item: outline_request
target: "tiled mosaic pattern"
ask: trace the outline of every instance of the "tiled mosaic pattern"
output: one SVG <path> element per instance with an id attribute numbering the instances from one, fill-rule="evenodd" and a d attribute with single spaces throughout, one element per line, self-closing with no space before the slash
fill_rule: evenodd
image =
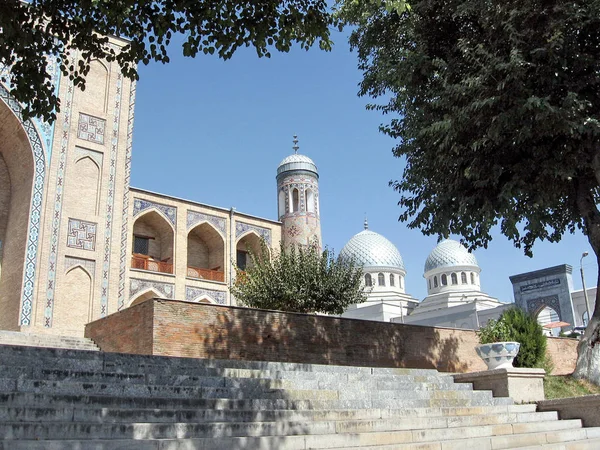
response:
<path id="1" fill-rule="evenodd" d="M 65 272 L 67 272 L 73 267 L 78 265 L 82 267 L 87 270 L 92 279 L 94 279 L 95 273 L 95 268 L 96 264 L 94 260 L 85 259 L 66 256 L 65 259 Z"/>
<path id="2" fill-rule="evenodd" d="M 29 230 L 27 238 L 22 297 L 22 305 L 20 315 L 20 325 L 27 326 L 31 325 L 33 302 L 34 285 L 35 279 L 40 226 L 41 211 L 43 195 L 44 181 L 46 173 L 46 162 L 42 140 L 35 126 L 30 120 L 23 122 L 21 113 L 22 109 L 18 102 L 11 97 L 8 90 L 0 83 L 0 99 L 7 104 L 19 120 L 25 130 L 33 151 L 34 163 L 34 178 L 29 220 Z"/>
<path id="3" fill-rule="evenodd" d="M 405 269 L 402 257 L 395 245 L 383 236 L 373 231 L 366 229 L 352 237 L 341 250 L 339 256 L 343 258 L 355 258 L 358 264 L 363 266 L 363 268 L 369 268 L 376 267 L 385 268 Z"/>
<path id="4" fill-rule="evenodd" d="M 80 113 L 77 134 L 78 138 L 88 141 L 103 145 L 104 141 L 106 125 L 106 120 L 85 114 L 86 113 Z"/>
<path id="5" fill-rule="evenodd" d="M 214 226 L 222 235 L 225 235 L 226 227 L 226 221 L 224 218 L 189 210 L 187 212 L 187 228 L 190 229 L 198 224 L 202 222 L 207 222 Z"/>
<path id="6" fill-rule="evenodd" d="M 236 234 L 236 240 L 248 232 L 254 231 L 256 233 L 266 241 L 269 246 L 271 245 L 271 231 L 270 229 L 257 226 L 249 224 L 244 222 L 237 221 L 235 222 Z"/>
<path id="7" fill-rule="evenodd" d="M 453 266 L 469 265 L 478 267 L 478 263 L 474 255 L 467 250 L 460 242 L 448 239 L 439 243 L 430 254 L 427 259 L 425 264 L 424 273 L 437 268 Z"/>
<path id="8" fill-rule="evenodd" d="M 43 325 L 48 328 L 52 326 L 52 319 L 54 302 L 57 265 L 57 258 L 60 230 L 64 185 L 64 180 L 66 165 L 66 156 L 69 143 L 69 131 L 71 123 L 72 103 L 74 88 L 72 82 L 69 82 L 66 98 L 64 99 L 62 133 L 60 151 L 58 157 L 58 163 L 54 204 L 54 210 L 52 216 L 52 225 L 51 229 L 48 280 L 46 290 L 46 303 L 44 311 L 44 320 Z M 74 65 L 77 57 L 77 51 L 72 56 L 70 63 Z"/>
<path id="9" fill-rule="evenodd" d="M 203 298 L 208 297 L 216 303 L 222 305 L 226 305 L 226 292 L 222 291 L 213 290 L 194 287 L 190 286 L 186 286 L 186 301 L 195 302 L 199 302 Z"/>
<path id="10" fill-rule="evenodd" d="M 138 215 L 142 212 L 148 209 L 154 208 L 163 213 L 166 218 L 175 226 L 176 224 L 176 218 L 177 212 L 176 207 L 174 207 L 138 198 L 134 198 L 134 208 L 133 215 L 134 217 Z"/>
<path id="11" fill-rule="evenodd" d="M 125 278 L 127 262 L 126 258 L 127 250 L 128 225 L 129 207 L 129 190 L 131 171 L 132 140 L 133 136 L 134 111 L 136 90 L 136 82 L 132 81 L 130 90 L 129 103 L 127 134 L 126 154 L 125 161 L 125 173 L 122 216 L 122 223 L 120 249 L 119 289 L 118 290 L 118 310 L 122 309 L 125 304 Z"/>
<path id="12" fill-rule="evenodd" d="M 69 218 L 68 225 L 68 229 L 67 246 L 73 248 L 91 251 L 95 250 L 97 227 L 96 223 L 84 221 L 82 220 Z"/>
<path id="13" fill-rule="evenodd" d="M 168 299 L 174 299 L 175 288 L 174 284 L 155 281 L 146 280 L 131 278 L 130 281 L 130 300 L 133 300 L 138 294 L 148 290 L 152 289 Z"/>
<path id="14" fill-rule="evenodd" d="M 113 125 L 112 129 L 109 176 L 108 182 L 107 203 L 105 217 L 106 218 L 104 236 L 104 255 L 102 269 L 101 293 L 100 302 L 100 318 L 107 315 L 109 288 L 110 265 L 112 241 L 112 230 L 114 214 L 116 171 L 119 136 L 119 131 L 123 75 L 119 72 L 117 76 L 116 90 L 114 98 Z"/>
<path id="15" fill-rule="evenodd" d="M 552 296 L 541 297 L 533 299 L 527 300 L 527 311 L 533 314 L 536 314 L 542 309 L 546 306 L 548 306 L 555 310 L 560 318 L 563 317 L 561 313 L 560 301 L 558 295 L 550 295 Z"/>

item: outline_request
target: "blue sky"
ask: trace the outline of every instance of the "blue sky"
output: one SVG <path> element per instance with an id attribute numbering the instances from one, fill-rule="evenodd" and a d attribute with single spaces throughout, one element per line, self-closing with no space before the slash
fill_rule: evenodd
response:
<path id="1" fill-rule="evenodd" d="M 351 237 L 362 230 L 365 212 L 368 217 L 370 228 L 392 241 L 401 252 L 407 270 L 406 291 L 421 300 L 426 296 L 425 281 L 422 276 L 424 262 L 438 240 L 433 236 L 427 237 L 397 221 L 400 211 L 397 205 L 398 196 L 388 185 L 388 181 L 400 177 L 404 162 L 391 154 L 395 142 L 378 131 L 378 126 L 387 118 L 364 108 L 370 99 L 356 97 L 362 74 L 358 71 L 356 54 L 351 53 L 344 34 L 334 34 L 335 46 L 332 52 L 294 50 L 286 54 L 275 54 L 269 59 L 259 59 L 252 49 L 242 49 L 228 62 L 214 56 L 182 57 L 179 48 L 172 46 L 171 63 L 141 66 L 137 93 L 133 151 L 132 186 L 226 208 L 235 207 L 238 211 L 276 220 L 277 203 L 275 175 L 279 162 L 292 152 L 292 135 L 299 135 L 300 152 L 314 159 L 320 174 L 321 219 L 323 242 L 338 252 Z M 558 244 L 537 243 L 532 260 L 497 232 L 490 246 L 474 252 L 482 268 L 481 279 L 483 290 L 505 302 L 513 301 L 510 275 L 564 263 L 574 266 L 574 286 L 580 289 L 579 261 L 582 251 L 590 251 L 584 265 L 587 286 L 596 285 L 597 264 L 586 238 L 582 234 L 568 235 Z"/>

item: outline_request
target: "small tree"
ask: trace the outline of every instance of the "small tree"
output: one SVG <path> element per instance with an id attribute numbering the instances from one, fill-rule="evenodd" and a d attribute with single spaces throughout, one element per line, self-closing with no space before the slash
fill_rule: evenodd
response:
<path id="1" fill-rule="evenodd" d="M 321 252 L 317 246 L 283 248 L 283 242 L 277 255 L 271 256 L 264 241 L 259 255 L 250 253 L 251 262 L 245 272 L 236 267 L 236 283 L 230 288 L 231 292 L 240 302 L 249 307 L 306 313 L 342 314 L 349 305 L 364 302 L 366 298 L 362 284 L 362 269 L 352 260 L 347 260 L 334 257 L 333 252 L 327 249 Z"/>
<path id="2" fill-rule="evenodd" d="M 547 339 L 543 332 L 542 326 L 537 322 L 535 318 L 526 312 L 519 308 L 512 308 L 504 311 L 500 319 L 506 326 L 509 329 L 510 339 L 520 343 L 520 349 L 518 354 L 514 361 L 514 367 L 525 367 L 529 368 L 538 367 L 543 363 L 546 351 Z"/>

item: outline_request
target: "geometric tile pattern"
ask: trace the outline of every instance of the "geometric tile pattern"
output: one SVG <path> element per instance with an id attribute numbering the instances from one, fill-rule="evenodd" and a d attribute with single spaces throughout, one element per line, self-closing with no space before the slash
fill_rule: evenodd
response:
<path id="1" fill-rule="evenodd" d="M 479 267 L 476 259 L 473 253 L 471 253 L 459 242 L 454 240 L 446 239 L 438 244 L 430 254 L 427 259 L 425 265 L 424 272 L 427 272 L 436 268 L 467 265 Z"/>
<path id="2" fill-rule="evenodd" d="M 174 284 L 155 281 L 130 278 L 130 300 L 134 298 L 137 294 L 141 292 L 149 289 L 153 289 L 164 296 L 164 298 L 173 299 L 174 297 L 175 288 Z"/>
<path id="3" fill-rule="evenodd" d="M 50 240 L 50 247 L 48 277 L 48 283 L 46 289 L 46 302 L 44 310 L 44 327 L 48 328 L 52 327 L 55 286 L 57 266 L 57 256 L 60 233 L 60 228 L 62 209 L 65 170 L 66 166 L 66 157 L 69 140 L 69 134 L 71 122 L 73 92 L 74 92 L 73 82 L 70 81 L 67 88 L 67 97 L 64 99 L 65 103 L 62 127 L 61 145 L 59 150 L 54 202 L 53 201 L 54 209 L 52 216 L 52 224 Z M 70 63 L 74 65 L 77 57 L 77 52 L 73 52 Z"/>
<path id="4" fill-rule="evenodd" d="M 550 295 L 552 296 L 541 297 L 533 299 L 527 300 L 527 311 L 532 314 L 537 314 L 543 307 L 548 306 L 555 310 L 559 317 L 560 321 L 562 317 L 560 303 L 558 295 Z"/>
<path id="5" fill-rule="evenodd" d="M 88 115 L 80 112 L 79 116 L 78 131 L 78 138 L 103 145 L 104 144 L 104 140 L 106 124 L 106 120 Z"/>
<path id="6" fill-rule="evenodd" d="M 89 274 L 93 280 L 95 272 L 95 261 L 91 260 L 66 256 L 65 259 L 65 272 L 68 272 L 72 267 L 77 266 L 82 266 Z"/>
<path id="7" fill-rule="evenodd" d="M 253 231 L 265 240 L 270 247 L 271 243 L 271 230 L 267 228 L 260 227 L 243 222 L 236 221 L 236 240 L 242 235 L 249 231 Z"/>
<path id="8" fill-rule="evenodd" d="M 142 199 L 136 198 L 135 197 L 134 202 L 133 218 L 142 212 L 150 208 L 154 208 L 163 213 L 166 218 L 175 226 L 176 224 L 176 215 L 177 211 L 175 207 L 170 206 Z"/>
<path id="9" fill-rule="evenodd" d="M 128 232 L 129 200 L 129 189 L 131 170 L 132 139 L 133 135 L 134 112 L 136 88 L 136 82 L 132 80 L 129 101 L 128 121 L 127 130 L 127 137 L 125 163 L 124 192 L 123 196 L 122 223 L 120 249 L 119 289 L 118 290 L 118 310 L 122 309 L 125 305 L 125 278 L 127 262 L 126 260 Z"/>
<path id="10" fill-rule="evenodd" d="M 226 227 L 226 220 L 221 217 L 210 215 L 194 211 L 188 210 L 187 213 L 187 228 L 189 229 L 201 222 L 207 222 L 214 226 L 218 230 L 224 235 Z"/>
<path id="11" fill-rule="evenodd" d="M 11 97 L 8 90 L 0 83 L 0 99 L 7 104 L 19 120 L 27 135 L 32 149 L 34 161 L 34 175 L 32 196 L 29 214 L 29 229 L 27 239 L 23 280 L 22 303 L 19 321 L 20 325 L 27 326 L 31 325 L 34 288 L 38 250 L 42 201 L 44 184 L 46 172 L 46 159 L 42 141 L 38 132 L 31 120 L 22 121 L 22 109 L 19 103 Z"/>
<path id="12" fill-rule="evenodd" d="M 69 218 L 68 223 L 68 229 L 67 246 L 73 248 L 85 250 L 94 251 L 96 242 L 97 223 L 89 222 L 81 220 Z"/>
<path id="13" fill-rule="evenodd" d="M 219 291 L 188 286 L 186 286 L 186 301 L 193 302 L 197 302 L 200 298 L 204 297 L 208 297 L 217 303 L 217 304 L 224 305 L 226 304 L 226 293 L 223 291 Z"/>
<path id="14" fill-rule="evenodd" d="M 40 131 L 46 150 L 47 164 L 50 164 L 55 127 L 55 122 L 49 123 L 40 118 L 33 118 L 33 121 Z M 50 75 L 50 82 L 54 87 L 54 94 L 58 95 L 60 84 L 61 72 L 58 57 L 47 56 L 47 71 Z"/>
<path id="15" fill-rule="evenodd" d="M 365 268 L 385 267 L 397 269 L 405 270 L 403 260 L 400 253 L 395 245 L 383 236 L 370 230 L 366 229 L 351 238 L 342 249 L 339 254 L 340 258 L 350 259 L 354 258 L 357 264 Z"/>
<path id="16" fill-rule="evenodd" d="M 104 256 L 102 264 L 101 283 L 100 312 L 100 317 L 106 317 L 108 309 L 109 283 L 110 266 L 112 239 L 112 229 L 114 216 L 115 192 L 116 170 L 119 135 L 119 128 L 121 107 L 122 85 L 123 75 L 119 71 L 117 78 L 115 97 L 115 104 L 113 114 L 113 122 L 111 140 L 111 148 L 109 172 L 106 210 L 105 214 L 104 249 Z"/>

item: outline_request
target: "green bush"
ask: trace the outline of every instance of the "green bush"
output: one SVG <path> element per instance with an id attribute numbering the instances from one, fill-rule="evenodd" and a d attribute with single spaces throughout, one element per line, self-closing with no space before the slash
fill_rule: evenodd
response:
<path id="1" fill-rule="evenodd" d="M 528 367 L 526 368 L 540 367 L 544 362 L 546 351 L 546 337 L 543 333 L 543 328 L 534 317 L 519 308 L 512 308 L 505 311 L 498 320 L 503 322 L 510 330 L 510 340 L 521 343 L 519 352 L 514 362 L 514 367 Z"/>
<path id="2" fill-rule="evenodd" d="M 478 337 L 481 344 L 487 344 L 495 342 L 502 342 L 513 341 L 511 331 L 504 321 L 500 319 L 501 320 L 490 319 L 485 326 L 481 327 L 476 333 Z"/>

